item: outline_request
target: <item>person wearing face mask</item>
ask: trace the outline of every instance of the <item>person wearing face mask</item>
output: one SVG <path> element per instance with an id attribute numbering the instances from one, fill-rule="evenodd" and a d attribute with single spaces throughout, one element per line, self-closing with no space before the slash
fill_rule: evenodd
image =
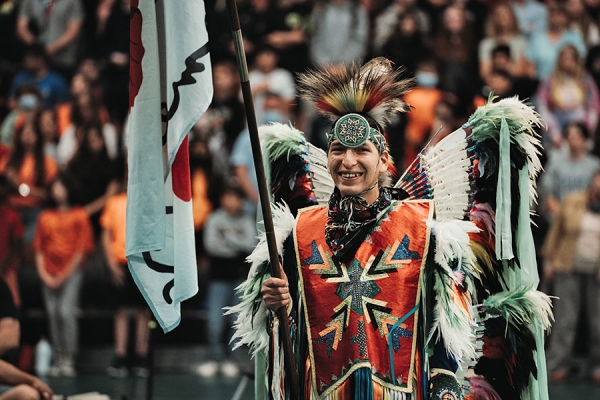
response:
<path id="1" fill-rule="evenodd" d="M 252 91 L 255 107 L 256 117 L 259 124 L 271 122 L 285 122 L 287 121 L 273 120 L 275 116 L 272 111 L 269 116 L 263 115 L 267 112 L 265 103 L 268 93 L 276 93 L 283 99 L 283 107 L 282 112 L 286 114 L 292 111 L 296 92 L 293 75 L 288 71 L 278 67 L 279 56 L 273 47 L 267 45 L 257 50 L 254 66 L 248 77 L 252 83 Z"/>
<path id="2" fill-rule="evenodd" d="M 415 74 L 416 85 L 405 97 L 405 101 L 413 107 L 415 111 L 407 114 L 407 123 L 405 131 L 404 162 L 405 168 L 414 159 L 425 143 L 432 129 L 437 127 L 432 126 L 435 116 L 435 110 L 436 106 L 442 99 L 444 95 L 443 91 L 437 88 L 438 78 L 437 68 L 433 61 L 426 61 L 419 64 Z"/>
<path id="3" fill-rule="evenodd" d="M 17 107 L 8 114 L 5 118 L 0 129 L 0 140 L 11 147 L 13 140 L 13 133 L 16 126 L 22 126 L 26 119 L 32 119 L 41 106 L 41 93 L 34 85 L 24 84 L 17 89 L 16 95 L 17 101 L 16 100 Z"/>
<path id="4" fill-rule="evenodd" d="M 535 379 L 538 368 L 543 378 L 543 344 L 533 337 L 533 331 L 510 317 L 491 315 L 492 302 L 515 295 L 537 300 L 522 309 L 539 332 L 548 327 L 550 308 L 548 296 L 530 289 L 537 277 L 537 268 L 527 253 L 519 252 L 520 266 L 527 276 L 512 276 L 505 289 L 500 283 L 508 269 L 493 277 L 476 273 L 475 268 L 496 268 L 482 259 L 493 256 L 489 242 L 494 235 L 487 227 L 499 215 L 499 239 L 512 229 L 526 236 L 530 228 L 528 200 L 504 210 L 505 202 L 490 204 L 497 191 L 504 195 L 496 165 L 488 164 L 488 157 L 499 158 L 507 165 L 505 181 L 520 179 L 519 196 L 528 196 L 534 177 L 529 175 L 528 161 L 538 164 L 532 123 L 538 119 L 532 110 L 517 100 L 487 106 L 433 147 L 424 149 L 396 185 L 392 185 L 392 163 L 385 131 L 393 115 L 411 110 L 404 100 L 413 80 L 402 79 L 388 59 L 376 58 L 365 64 L 310 71 L 299 76 L 301 98 L 312 103 L 331 121 L 326 153 L 305 140 L 303 134 L 289 125 L 273 124 L 261 128 L 261 139 L 268 166 L 276 237 L 281 278 L 271 277 L 265 235 L 248 259 L 253 261 L 247 280 L 237 288 L 242 301 L 227 312 L 237 314 L 233 341 L 250 346 L 257 360 L 255 399 L 294 397 L 288 367 L 284 373 L 280 326 L 289 324 L 298 377 L 299 399 L 367 399 L 464 400 L 457 367 L 477 364 L 476 373 L 466 383 L 473 398 L 525 398 L 548 399 L 544 378 Z M 509 142 L 499 138 L 502 131 L 533 148 L 511 152 Z M 477 339 L 471 329 L 476 324 L 472 313 L 476 308 L 485 325 Z M 526 221 L 510 226 L 510 212 L 526 214 Z M 480 360 L 468 343 L 485 342 Z M 500 251 L 514 242 L 498 243 L 498 259 L 514 258 Z M 511 369 L 512 363 L 528 366 L 521 370 Z M 518 355 L 511 351 L 511 342 L 518 345 Z M 493 356 L 506 350 L 508 359 Z M 526 289 L 511 284 L 518 281 L 526 285 Z M 485 302 L 472 308 L 474 299 Z M 481 258 L 470 254 L 474 247 Z M 511 173 L 511 162 L 518 166 Z"/>
<path id="5" fill-rule="evenodd" d="M 277 92 L 269 91 L 265 93 L 264 110 L 263 120 L 265 125 L 273 122 L 285 124 L 290 122 L 289 100 Z"/>
<path id="6" fill-rule="evenodd" d="M 238 179 L 240 186 L 246 197 L 244 209 L 248 214 L 252 215 L 256 213 L 256 207 L 258 203 L 258 184 L 253 162 L 253 156 L 250 141 L 250 137 L 248 129 L 244 129 L 238 136 L 234 144 L 230 159 L 234 175 Z M 288 124 L 290 120 L 288 108 L 289 103 L 285 98 L 275 92 L 267 91 L 264 95 L 264 110 L 262 114 L 262 120 L 263 124 L 277 123 Z"/>

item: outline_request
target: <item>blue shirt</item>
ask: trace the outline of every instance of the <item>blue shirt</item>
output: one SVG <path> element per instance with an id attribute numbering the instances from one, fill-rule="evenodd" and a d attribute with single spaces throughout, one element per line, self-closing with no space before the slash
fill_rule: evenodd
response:
<path id="1" fill-rule="evenodd" d="M 567 45 L 573 45 L 577 50 L 581 58 L 585 60 L 586 52 L 586 48 L 585 43 L 580 33 L 572 30 L 565 30 L 560 38 L 555 42 L 551 42 L 546 32 L 536 33 L 532 35 L 529 41 L 529 45 L 525 53 L 526 58 L 535 64 L 538 78 L 543 80 L 551 75 L 555 68 L 559 53 L 562 48 Z"/>
<path id="2" fill-rule="evenodd" d="M 40 78 L 36 77 L 28 71 L 21 71 L 14 78 L 10 91 L 10 98 L 15 98 L 17 90 L 22 84 L 31 84 L 35 86 L 41 91 L 44 108 L 54 108 L 56 105 L 67 102 L 69 98 L 68 86 L 62 76 L 55 72 L 50 71 L 44 76 Z"/>
<path id="3" fill-rule="evenodd" d="M 543 32 L 547 29 L 548 19 L 548 11 L 545 5 L 535 0 L 529 0 L 524 3 L 523 6 L 519 6 L 513 1 L 511 5 L 517 19 L 521 33 L 528 37 L 535 33 L 539 33 Z"/>
<path id="4" fill-rule="evenodd" d="M 258 192 L 258 184 L 256 172 L 254 164 L 249 132 L 246 127 L 238 136 L 234 144 L 230 158 L 230 162 L 233 167 L 242 166 L 246 168 L 249 179 L 256 191 Z M 256 215 L 256 205 L 250 200 L 246 200 L 245 211 L 250 215 Z"/>

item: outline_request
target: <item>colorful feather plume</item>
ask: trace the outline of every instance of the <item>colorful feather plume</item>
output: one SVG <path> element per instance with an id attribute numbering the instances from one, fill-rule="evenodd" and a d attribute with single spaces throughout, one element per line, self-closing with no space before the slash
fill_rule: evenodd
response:
<path id="1" fill-rule="evenodd" d="M 538 347 L 534 335 L 526 325 L 515 326 L 506 322 L 505 318 L 490 318 L 486 322 L 483 351 L 483 355 L 479 360 L 475 368 L 475 373 L 485 378 L 494 388 L 503 400 L 517 400 L 522 398 L 522 394 L 530 382 L 530 377 L 537 378 L 538 370 L 535 359 L 534 354 Z"/>
<path id="2" fill-rule="evenodd" d="M 276 123 L 259 127 L 259 132 L 262 146 L 268 157 L 270 169 L 270 187 L 274 202 L 284 201 L 288 204 L 294 214 L 300 208 L 315 204 L 327 204 L 334 187 L 333 181 L 327 170 L 327 156 L 325 152 L 305 140 L 302 132 L 289 125 Z"/>
<path id="3" fill-rule="evenodd" d="M 541 168 L 539 157 L 540 142 L 536 130 L 542 125 L 536 112 L 515 98 L 504 99 L 494 103 L 494 98 L 490 97 L 487 105 L 479 108 L 464 126 L 434 145 L 426 146 L 395 185 L 407 192 L 412 199 L 426 198 L 434 201 L 437 220 L 470 220 L 478 229 L 468 232 L 471 261 L 464 280 L 472 282 L 471 299 L 483 303 L 479 308 L 484 328 L 479 339 L 483 342 L 482 357 L 476 360 L 469 398 L 473 400 L 494 399 L 508 400 L 525 398 L 532 393 L 540 393 L 540 400 L 547 400 L 547 396 L 542 388 L 545 382 L 537 382 L 538 368 L 546 368 L 538 354 L 543 351 L 543 345 L 532 332 L 549 328 L 552 317 L 549 297 L 530 288 L 538 283 L 531 236 L 529 214 L 530 201 L 535 201 L 535 179 Z M 436 263 L 440 268 L 433 274 L 432 283 L 437 302 L 433 308 L 433 323 L 429 332 L 430 337 L 436 333 L 452 346 L 456 331 L 453 327 L 465 322 L 458 319 L 456 296 L 451 294 L 462 287 L 447 268 L 461 263 L 461 256 L 448 251 L 448 247 L 436 242 Z M 533 390 L 532 385 L 540 385 Z"/>
<path id="4" fill-rule="evenodd" d="M 523 287 L 523 288 L 511 291 L 504 291 L 493 295 L 484 300 L 481 306 L 491 315 L 500 315 L 509 323 L 518 326 L 532 324 L 536 324 L 546 330 L 550 328 L 553 317 L 551 300 L 549 296 L 541 292 L 534 290 L 529 287 Z"/>
<path id="5" fill-rule="evenodd" d="M 299 91 L 301 97 L 315 103 L 318 110 L 333 121 L 348 113 L 356 113 L 369 116 L 384 128 L 395 113 L 409 111 L 409 106 L 402 98 L 413 85 L 412 79 L 402 79 L 403 69 L 393 69 L 391 61 L 384 58 L 376 58 L 361 66 L 355 63 L 345 66 L 328 67 L 323 70 L 307 72 L 299 75 Z"/>
<path id="6" fill-rule="evenodd" d="M 468 120 L 468 125 L 472 130 L 471 136 L 473 141 L 481 142 L 489 138 L 499 143 L 498 134 L 503 119 L 507 122 L 511 141 L 518 147 L 519 152 L 511 152 L 511 162 L 516 163 L 519 159 L 519 154 L 526 159 L 529 171 L 530 183 L 530 193 L 531 199 L 535 199 L 536 195 L 535 186 L 535 179 L 541 168 L 541 163 L 539 159 L 541 144 L 536 129 L 542 126 L 538 113 L 532 108 L 520 101 L 516 97 L 506 98 L 494 103 L 495 98 L 491 95 L 486 106 L 478 108 Z"/>

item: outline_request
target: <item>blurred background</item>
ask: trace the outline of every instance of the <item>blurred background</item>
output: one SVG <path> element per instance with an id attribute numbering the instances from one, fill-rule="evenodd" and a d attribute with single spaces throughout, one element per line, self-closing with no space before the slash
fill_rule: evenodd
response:
<path id="1" fill-rule="evenodd" d="M 0 0 L 0 338 L 0 356 L 7 362 L 48 382 L 56 394 L 69 395 L 96 391 L 118 399 L 144 399 L 150 389 L 156 399 L 233 398 L 253 399 L 252 363 L 244 349 L 233 354 L 227 345 L 231 322 L 220 316 L 221 307 L 235 303 L 234 288 L 247 271 L 242 259 L 251 251 L 256 231 L 238 227 L 254 217 L 257 198 L 227 10 L 224 0 L 205 1 L 215 95 L 209 108 L 190 131 L 190 157 L 200 292 L 183 304 L 181 325 L 168 334 L 147 327 L 150 315 L 125 266 L 124 253 L 130 14 L 129 0 Z M 551 398 L 600 398 L 600 344 L 598 273 L 600 269 L 600 210 L 592 206 L 568 233 L 562 229 L 572 210 L 572 195 L 600 193 L 594 172 L 599 169 L 600 0 L 238 0 L 258 123 L 290 121 L 318 146 L 326 146 L 325 134 L 331 127 L 312 106 L 297 99 L 296 80 L 298 72 L 382 56 L 405 68 L 405 76 L 414 78 L 415 88 L 405 96 L 413 111 L 397 117 L 387 131 L 391 154 L 402 171 L 439 129 L 438 139 L 460 127 L 477 107 L 484 104 L 492 92 L 500 98 L 516 96 L 535 106 L 545 122 L 541 134 L 545 169 L 539 180 L 534 230 L 543 291 L 561 296 L 563 305 L 555 305 L 556 324 L 547 344 Z M 573 246 L 574 259 L 566 260 L 555 250 L 573 232 L 581 238 Z"/>

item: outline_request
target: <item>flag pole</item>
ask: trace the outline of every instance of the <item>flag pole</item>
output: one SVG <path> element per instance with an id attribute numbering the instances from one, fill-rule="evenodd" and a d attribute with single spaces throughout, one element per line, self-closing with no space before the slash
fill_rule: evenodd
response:
<path id="1" fill-rule="evenodd" d="M 232 33 L 246 114 L 258 184 L 259 194 L 269 254 L 272 277 L 282 278 L 279 266 L 279 259 L 274 232 L 274 227 L 270 203 L 270 199 L 262 156 L 254 107 L 248 73 L 248 69 L 245 54 L 236 2 L 235 0 L 227 0 L 227 5 L 229 12 Z M 283 342 L 284 360 L 286 375 L 289 379 L 290 398 L 295 400 L 299 399 L 298 380 L 290 333 L 286 308 L 281 306 L 277 311 L 282 342 Z"/>

